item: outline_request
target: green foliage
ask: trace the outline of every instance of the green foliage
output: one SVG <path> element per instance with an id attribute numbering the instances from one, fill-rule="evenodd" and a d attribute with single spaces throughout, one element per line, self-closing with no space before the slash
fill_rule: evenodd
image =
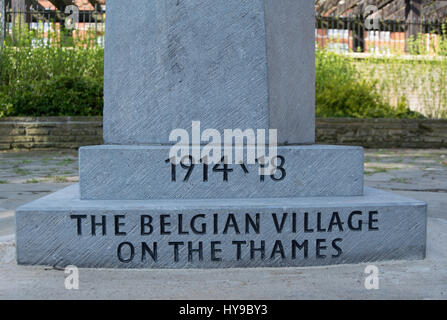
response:
<path id="1" fill-rule="evenodd" d="M 78 76 L 74 77 L 57 75 L 48 80 L 36 81 L 29 84 L 23 83 L 15 89 L 13 93 L 7 100 L 11 110 L 4 115 L 11 116 L 58 116 L 62 115 L 69 116 L 75 116 L 79 115 L 86 116 L 93 116 L 102 114 L 103 101 L 102 96 L 102 79 L 95 79 L 84 76 Z"/>
<path id="2" fill-rule="evenodd" d="M 405 56 L 371 56 L 359 59 L 352 59 L 354 65 L 360 77 L 367 78 L 376 83 L 376 86 L 385 101 L 389 102 L 393 107 L 399 109 L 404 104 L 411 105 L 411 109 L 416 110 L 431 118 L 447 118 L 447 57 L 413 56 L 409 55 Z"/>
<path id="3" fill-rule="evenodd" d="M 335 56 L 320 50 L 317 54 L 317 103 L 317 113 L 338 116 L 352 113 L 352 108 L 356 109 L 354 116 L 370 116 L 375 117 L 386 112 L 387 105 L 396 111 L 396 117 L 413 117 L 419 115 L 407 109 L 416 110 L 430 118 L 447 118 L 447 22 L 442 24 L 440 30 L 437 26 L 423 34 L 407 39 L 407 54 L 403 54 L 404 43 L 378 43 L 368 48 L 372 53 L 358 54 L 352 52 L 346 53 L 341 56 Z M 350 102 L 359 103 L 352 94 L 367 97 L 361 104 L 358 111 L 354 105 L 349 107 Z M 331 39 L 324 45 L 328 48 L 337 48 L 336 43 L 343 43 L 344 39 Z M 318 83 L 318 74 L 322 81 L 328 81 L 327 87 L 322 83 Z M 365 112 L 362 106 L 375 106 Z M 318 67 L 325 70 L 326 74 L 320 70 L 319 74 Z M 344 84 L 337 84 L 338 79 Z M 382 54 L 376 54 L 372 52 L 382 52 Z M 348 97 L 345 92 L 351 92 Z M 359 89 L 354 91 L 353 86 Z M 392 112 L 389 116 L 395 117 Z"/>
<path id="4" fill-rule="evenodd" d="M 97 36 L 89 33 L 73 37 L 54 32 L 49 32 L 49 41 L 41 41 L 33 31 L 25 32 L 20 31 L 8 38 L 4 46 L 0 51 L 0 116 L 20 116 L 101 115 L 103 106 L 103 70 L 104 50 L 97 45 Z M 398 55 L 363 58 L 355 58 L 318 49 L 316 53 L 316 99 L 317 115 L 321 117 L 388 118 L 408 118 L 423 117 L 418 113 L 408 110 L 409 103 L 414 108 L 416 95 L 418 109 L 426 115 L 435 118 L 447 118 L 447 58 L 423 59 L 416 57 L 403 57 Z M 429 52 L 421 39 L 410 42 L 411 54 L 428 54 L 447 55 L 447 43 L 445 36 L 434 43 Z"/>
<path id="5" fill-rule="evenodd" d="M 317 50 L 316 57 L 316 112 L 318 117 L 340 117 L 363 118 L 409 118 L 420 117 L 421 115 L 410 111 L 406 106 L 405 101 L 401 100 L 398 106 L 394 108 L 382 97 L 377 88 L 377 83 L 365 77 L 361 76 L 353 64 L 350 58 L 323 50 Z"/>
<path id="6" fill-rule="evenodd" d="M 440 34 L 436 34 L 434 30 L 428 33 L 420 33 L 415 37 L 412 35 L 407 39 L 408 53 L 412 55 L 428 55 L 443 56 L 447 56 L 447 24 L 443 23 L 441 26 Z"/>
<path id="7" fill-rule="evenodd" d="M 90 48 L 65 48 L 48 46 L 43 48 L 15 47 L 5 46 L 0 52 L 0 116 L 30 116 L 83 115 L 101 115 L 103 103 L 103 49 L 98 47 Z"/>

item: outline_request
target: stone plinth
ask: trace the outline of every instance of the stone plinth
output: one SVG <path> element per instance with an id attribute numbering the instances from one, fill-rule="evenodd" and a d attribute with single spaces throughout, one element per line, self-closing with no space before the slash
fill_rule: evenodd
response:
<path id="1" fill-rule="evenodd" d="M 16 212 L 17 230 L 17 255 L 19 264 L 36 265 L 121 268 L 201 268 L 309 266 L 366 262 L 399 259 L 421 259 L 425 258 L 426 234 L 426 204 L 421 202 L 377 190 L 366 188 L 364 197 L 329 197 L 274 199 L 231 200 L 88 201 L 80 201 L 78 186 L 74 185 L 57 193 L 22 207 Z"/>
<path id="2" fill-rule="evenodd" d="M 118 146 L 106 145 L 104 146 L 84 147 L 80 149 L 80 177 L 81 199 L 86 200 L 139 200 L 162 199 L 208 199 L 279 198 L 313 196 L 359 196 L 363 194 L 363 149 L 359 147 L 325 146 L 319 145 L 278 147 L 278 156 L 282 157 L 284 174 L 279 170 L 273 177 L 259 175 L 260 165 L 250 164 L 246 160 L 247 148 L 234 148 L 233 155 L 240 149 L 245 155 L 245 165 L 229 164 L 226 176 L 220 171 L 224 165 L 213 165 L 196 164 L 192 169 L 189 165 L 185 167 L 178 165 L 173 168 L 171 163 L 167 162 L 170 148 L 166 146 Z"/>

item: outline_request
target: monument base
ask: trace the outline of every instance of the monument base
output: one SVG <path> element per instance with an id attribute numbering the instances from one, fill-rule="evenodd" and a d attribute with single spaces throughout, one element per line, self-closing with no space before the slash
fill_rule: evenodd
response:
<path id="1" fill-rule="evenodd" d="M 80 200 L 78 184 L 19 208 L 16 213 L 17 261 L 23 265 L 43 265 L 63 267 L 70 265 L 95 268 L 219 268 L 242 267 L 296 267 L 367 262 L 401 259 L 424 259 L 426 246 L 426 203 L 366 187 L 365 196 L 278 199 L 190 200 L 111 201 Z"/>
<path id="2" fill-rule="evenodd" d="M 237 153 L 242 154 L 244 159 L 244 165 L 229 164 L 224 176 L 223 171 L 223 164 L 209 165 L 205 169 L 204 164 L 183 166 L 179 165 L 173 167 L 169 160 L 171 146 L 102 145 L 83 147 L 79 150 L 80 166 L 80 188 L 82 200 L 122 200 L 195 199 L 223 199 L 312 197 L 321 196 L 359 196 L 363 194 L 364 154 L 362 147 L 321 145 L 281 146 L 277 147 L 278 163 L 284 171 L 279 170 L 273 177 L 259 175 L 260 164 L 248 164 L 247 154 L 256 155 L 256 147 L 231 147 L 233 156 Z M 201 147 L 190 147 L 191 153 L 196 159 L 200 159 Z"/>

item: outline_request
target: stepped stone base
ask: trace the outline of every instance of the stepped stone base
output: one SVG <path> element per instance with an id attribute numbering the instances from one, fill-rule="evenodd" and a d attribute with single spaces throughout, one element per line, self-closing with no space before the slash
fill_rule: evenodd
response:
<path id="1" fill-rule="evenodd" d="M 162 199 L 215 199 L 276 198 L 330 196 L 358 196 L 363 194 L 363 177 L 364 169 L 363 148 L 359 147 L 317 145 L 305 146 L 282 146 L 277 148 L 277 165 L 281 165 L 284 171 L 278 170 L 273 179 L 266 175 L 262 180 L 259 174 L 260 164 L 249 164 L 246 157 L 250 150 L 256 156 L 255 147 L 233 148 L 233 158 L 238 151 L 244 155 L 244 166 L 229 164 L 226 176 L 222 173 L 223 165 L 209 165 L 204 173 L 204 164 L 196 164 L 194 168 L 178 165 L 173 170 L 171 162 L 166 162 L 170 157 L 170 146 L 138 146 L 104 145 L 99 146 L 84 147 L 80 149 L 80 184 L 82 200 L 139 200 Z M 195 159 L 200 159 L 200 148 L 194 146 L 190 154 L 199 154 Z"/>
<path id="2" fill-rule="evenodd" d="M 63 190 L 19 208 L 16 213 L 18 263 L 24 265 L 74 266 L 98 268 L 218 268 L 241 267 L 291 267 L 370 262 L 383 260 L 406 259 L 421 259 L 425 258 L 426 238 L 426 204 L 421 202 L 366 187 L 365 196 L 278 199 L 210 200 L 80 201 L 79 186 L 73 185 Z"/>

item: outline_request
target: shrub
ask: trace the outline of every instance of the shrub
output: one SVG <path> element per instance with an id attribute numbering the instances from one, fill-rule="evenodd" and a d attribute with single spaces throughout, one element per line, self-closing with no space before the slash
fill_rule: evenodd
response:
<path id="1" fill-rule="evenodd" d="M 397 108 L 393 108 L 382 96 L 378 91 L 376 82 L 365 78 L 357 71 L 350 58 L 334 53 L 323 50 L 317 50 L 316 57 L 316 112 L 318 117 L 341 117 L 364 118 L 406 118 L 423 117 L 419 114 L 411 111 L 406 106 L 405 100 L 401 100 Z"/>
<path id="2" fill-rule="evenodd" d="M 104 50 L 99 47 L 86 47 L 66 48 L 50 46 L 38 48 L 5 46 L 0 52 L 0 116 L 86 116 L 101 115 L 103 106 L 103 68 Z M 379 90 L 380 81 L 368 73 L 368 69 L 364 64 L 372 65 L 372 61 L 365 60 L 363 64 L 357 63 L 364 72 L 360 72 L 351 58 L 322 50 L 317 50 L 316 57 L 316 109 L 318 117 L 391 118 L 407 118 L 422 117 L 419 113 L 409 111 L 405 99 L 399 99 L 397 105 L 391 106 L 386 93 L 394 86 L 402 81 L 396 78 L 393 85 L 382 81 L 381 85 L 387 87 Z M 446 91 L 432 91 L 443 97 Z M 434 73 L 439 80 L 445 73 Z M 439 99 L 439 104 L 443 104 L 444 100 Z"/>
<path id="3" fill-rule="evenodd" d="M 411 108 L 419 111 L 428 117 L 433 118 L 447 118 L 447 57 L 413 56 L 383 56 L 379 57 L 371 56 L 365 58 L 357 59 L 353 62 L 360 76 L 375 82 L 380 93 L 385 100 L 393 105 L 393 107 L 398 107 L 403 103 L 411 104 Z"/>
<path id="4" fill-rule="evenodd" d="M 74 77 L 66 76 L 57 76 L 47 80 L 36 81 L 29 84 L 23 83 L 16 87 L 12 95 L 8 96 L 4 93 L 1 94 L 2 104 L 8 106 L 4 112 L 5 116 L 89 116 L 102 115 L 103 101 L 103 83 L 102 78 L 97 79 L 85 76 L 78 76 Z"/>
<path id="5" fill-rule="evenodd" d="M 103 48 L 65 48 L 55 47 L 33 48 L 15 48 L 6 46 L 0 52 L 0 116 L 42 116 L 73 115 L 101 115 L 103 104 Z"/>

